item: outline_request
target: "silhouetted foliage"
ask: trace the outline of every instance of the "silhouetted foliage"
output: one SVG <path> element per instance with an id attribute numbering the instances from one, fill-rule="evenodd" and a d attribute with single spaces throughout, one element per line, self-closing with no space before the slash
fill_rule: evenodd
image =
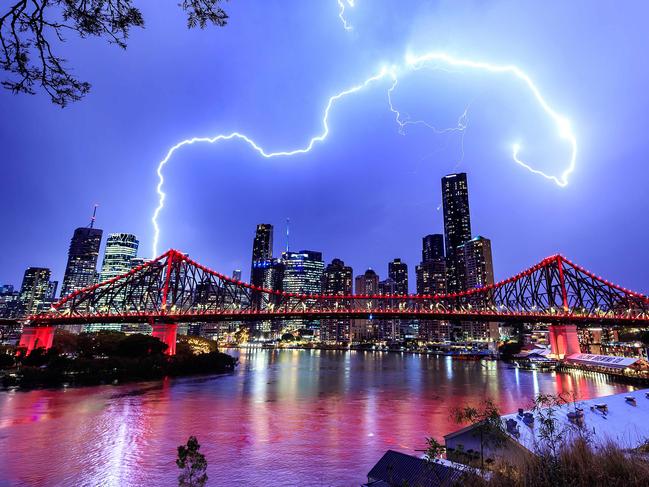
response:
<path id="1" fill-rule="evenodd" d="M 78 349 L 78 343 L 79 335 L 67 331 L 62 329 L 56 329 L 53 340 L 52 348 L 54 348 L 58 353 L 62 354 L 66 354 L 77 353 Z"/>
<path id="2" fill-rule="evenodd" d="M 50 96 L 52 102 L 63 107 L 72 101 L 77 101 L 90 91 L 90 83 L 75 78 L 66 66 L 66 61 L 54 53 L 53 44 L 65 42 L 65 34 L 77 34 L 80 38 L 100 37 L 125 49 L 131 27 L 144 27 L 144 19 L 139 9 L 134 6 L 134 0 L 13 0 L 6 12 L 0 12 L 0 67 L 9 74 L 1 85 L 15 93 L 35 94 L 37 85 Z M 226 25 L 228 16 L 220 6 L 221 0 L 183 0 L 179 5 L 187 14 L 187 24 L 189 28 L 199 27 L 203 28 L 210 24 L 218 26 Z"/>
<path id="3" fill-rule="evenodd" d="M 113 331 L 101 331 L 94 333 L 83 333 L 76 336 L 77 350 L 71 350 L 70 346 L 75 340 L 63 333 L 58 341 L 55 334 L 55 345 L 51 350 L 37 349 L 27 356 L 23 354 L 16 357 L 18 367 L 15 374 L 5 374 L 2 378 L 2 385 L 29 388 L 45 386 L 52 387 L 64 384 L 79 385 L 90 385 L 145 380 L 155 380 L 167 376 L 175 376 L 233 371 L 237 364 L 237 360 L 229 355 L 217 351 L 216 343 L 206 339 L 190 338 L 201 346 L 201 350 L 214 350 L 206 353 L 194 354 L 183 336 L 178 341 L 186 346 L 176 356 L 170 357 L 163 354 L 167 346 L 157 339 L 147 335 L 136 334 L 130 335 Z"/>
<path id="4" fill-rule="evenodd" d="M 125 357 L 140 357 L 154 355 L 162 355 L 167 348 L 167 345 L 163 343 L 158 339 L 148 335 L 134 334 L 124 338 L 117 343 L 114 355 Z"/>
<path id="5" fill-rule="evenodd" d="M 195 436 L 190 436 L 186 445 L 182 445 L 178 447 L 178 456 L 176 462 L 177 465 L 182 471 L 178 478 L 178 485 L 181 487 L 202 487 L 206 484 L 208 477 L 206 472 L 207 466 L 207 462 L 205 456 L 199 452 L 200 446 Z"/>
<path id="6" fill-rule="evenodd" d="M 510 360 L 514 355 L 521 352 L 522 347 L 522 343 L 515 341 L 507 342 L 502 344 L 499 348 L 499 352 L 502 358 L 506 360 Z"/>
<path id="7" fill-rule="evenodd" d="M 0 352 L 0 369 L 8 368 L 13 367 L 15 363 L 15 359 L 13 354 L 9 353 L 5 353 L 4 349 Z"/>
<path id="8" fill-rule="evenodd" d="M 484 447 L 493 447 L 497 448 L 503 445 L 506 438 L 505 429 L 500 417 L 501 415 L 499 409 L 492 400 L 486 399 L 480 408 L 469 406 L 453 409 L 451 414 L 454 420 L 458 423 L 469 423 L 475 426 L 474 431 L 474 435 L 479 438 L 480 444 L 480 460 L 481 468 L 484 468 Z"/>

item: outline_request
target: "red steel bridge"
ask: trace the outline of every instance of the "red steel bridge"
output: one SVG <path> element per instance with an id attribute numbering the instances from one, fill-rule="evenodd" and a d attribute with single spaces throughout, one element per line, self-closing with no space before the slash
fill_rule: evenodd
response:
<path id="1" fill-rule="evenodd" d="M 75 292 L 61 299 L 49 312 L 28 317 L 20 344 L 29 351 L 38 346 L 48 348 L 52 345 L 53 334 L 55 326 L 96 323 L 151 323 L 153 334 L 168 345 L 167 353 L 175 354 L 177 322 L 253 321 L 287 319 L 317 319 L 338 318 L 361 319 L 411 319 L 457 321 L 545 323 L 550 326 L 551 345 L 554 353 L 561 356 L 579 351 L 576 330 L 578 325 L 588 324 L 649 326 L 649 297 L 618 286 L 590 272 L 559 255 L 550 256 L 519 274 L 492 285 L 459 293 L 439 295 L 334 295 L 290 293 L 262 288 L 227 277 L 194 261 L 184 254 L 172 249 L 155 259 L 137 267 L 125 274 Z"/>

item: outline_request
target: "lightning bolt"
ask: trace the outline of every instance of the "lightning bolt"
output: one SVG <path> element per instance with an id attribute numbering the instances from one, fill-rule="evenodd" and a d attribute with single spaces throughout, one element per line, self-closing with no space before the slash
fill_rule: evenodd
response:
<path id="1" fill-rule="evenodd" d="M 496 74 L 509 74 L 523 81 L 541 107 L 556 125 L 560 138 L 568 141 L 571 147 L 571 156 L 566 169 L 558 176 L 549 175 L 522 161 L 518 156 L 521 149 L 521 144 L 515 144 L 512 149 L 512 156 L 515 162 L 531 172 L 554 182 L 561 187 L 565 187 L 576 165 L 577 145 L 576 137 L 572 131 L 569 121 L 552 109 L 529 76 L 515 65 L 501 65 L 455 57 L 443 52 L 431 52 L 419 56 L 407 55 L 403 66 L 393 65 L 382 69 L 362 82 L 331 96 L 326 103 L 322 119 L 322 131 L 308 140 L 305 146 L 286 151 L 267 151 L 250 137 L 237 131 L 212 137 L 196 137 L 184 140 L 171 147 L 164 158 L 159 163 L 157 168 L 158 184 L 156 189 L 158 196 L 158 204 L 151 219 L 154 230 L 153 247 L 153 256 L 157 255 L 160 232 L 158 218 L 164 206 L 166 194 L 163 190 L 165 180 L 162 171 L 176 151 L 183 147 L 197 143 L 214 143 L 236 139 L 243 142 L 264 158 L 287 157 L 310 152 L 316 144 L 324 141 L 329 133 L 329 114 L 334 105 L 343 98 L 358 92 L 370 85 L 386 78 L 392 81 L 388 89 L 388 105 L 399 127 L 400 133 L 404 133 L 405 127 L 414 124 L 422 124 L 438 133 L 447 133 L 451 131 L 459 131 L 463 133 L 466 128 L 466 110 L 460 117 L 455 128 L 440 130 L 423 121 L 405 119 L 392 102 L 392 95 L 398 84 L 398 73 L 404 70 L 415 71 L 434 63 L 453 67 L 485 71 Z"/>
<path id="2" fill-rule="evenodd" d="M 512 75 L 516 78 L 523 81 L 546 114 L 552 119 L 558 130 L 559 137 L 569 143 L 571 147 L 571 154 L 569 162 L 566 168 L 559 177 L 547 174 L 522 161 L 518 156 L 522 146 L 518 143 L 512 145 L 512 157 L 515 162 L 531 172 L 554 182 L 561 187 L 567 186 L 569 178 L 576 168 L 577 146 L 577 141 L 569 120 L 558 113 L 549 105 L 534 82 L 525 72 L 515 65 L 496 65 L 484 62 L 456 58 L 444 52 L 431 52 L 420 56 L 406 55 L 406 64 L 415 69 L 419 69 L 423 66 L 436 61 L 448 66 L 486 71 L 491 73 Z"/>
<path id="3" fill-rule="evenodd" d="M 343 26 L 346 31 L 352 31 L 353 29 L 352 25 L 346 20 L 344 16 L 346 7 L 345 2 L 347 3 L 349 7 L 354 7 L 354 0 L 337 0 L 339 8 L 339 14 L 338 16 L 342 22 Z"/>

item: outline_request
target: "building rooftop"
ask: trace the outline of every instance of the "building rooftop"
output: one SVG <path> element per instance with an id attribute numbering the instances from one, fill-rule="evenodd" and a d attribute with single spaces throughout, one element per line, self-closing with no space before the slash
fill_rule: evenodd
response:
<path id="1" fill-rule="evenodd" d="M 425 487 L 435 487 L 443 485 L 452 485 L 459 480 L 466 470 L 465 466 L 445 461 L 428 462 L 424 459 L 402 453 L 392 450 L 388 450 L 367 475 L 368 481 L 365 486 L 377 487 L 382 486 L 400 486 L 405 485 Z"/>
<path id="2" fill-rule="evenodd" d="M 578 419 L 582 425 L 581 431 L 592 435 L 593 442 L 601 444 L 610 440 L 619 447 L 625 449 L 635 448 L 649 441 L 649 389 L 635 391 L 565 404 L 557 408 L 556 417 L 560 427 L 564 427 L 569 435 L 577 436 L 579 428 L 575 422 L 574 415 L 583 413 L 583 418 Z M 509 436 L 530 451 L 538 451 L 542 445 L 539 435 L 539 424 L 538 413 L 533 414 L 534 422 L 528 425 L 520 414 L 514 413 L 502 416 L 502 420 L 507 429 L 507 420 L 516 421 L 516 429 L 518 435 L 507 432 Z M 575 409 L 580 407 L 581 411 Z"/>
<path id="3" fill-rule="evenodd" d="M 616 356 L 599 355 L 583 353 L 575 353 L 565 358 L 565 361 L 579 364 L 597 366 L 618 369 L 624 369 L 630 367 L 640 360 L 639 358 L 620 357 Z"/>

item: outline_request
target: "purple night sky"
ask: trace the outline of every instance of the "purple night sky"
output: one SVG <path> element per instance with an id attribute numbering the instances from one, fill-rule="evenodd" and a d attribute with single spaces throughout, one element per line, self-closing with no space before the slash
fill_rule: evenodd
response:
<path id="1" fill-rule="evenodd" d="M 570 120 L 579 144 L 577 167 L 565 189 L 515 164 L 511 157 L 511 143 L 522 142 L 522 157 L 544 171 L 558 176 L 569 162 L 570 150 L 524 84 L 512 77 L 462 69 L 419 71 L 402 76 L 392 98 L 403 112 L 441 128 L 453 127 L 468 106 L 464 140 L 458 132 L 439 135 L 422 126 L 412 126 L 401 136 L 387 100 L 388 78 L 339 102 L 331 111 L 329 137 L 306 155 L 265 160 L 240 141 L 195 145 L 179 149 L 165 169 L 167 201 L 161 216 L 160 253 L 171 246 L 189 253 L 194 259 L 226 274 L 241 267 L 247 280 L 255 223 L 275 224 L 275 253 L 282 251 L 285 219 L 291 219 L 291 248 L 322 251 L 327 262 L 338 256 L 360 273 L 370 266 L 385 278 L 388 261 L 399 256 L 408 263 L 412 290 L 423 234 L 442 232 L 440 177 L 455 171 L 468 172 L 473 233 L 491 238 L 497 280 L 558 252 L 607 279 L 640 292 L 649 293 L 649 267 L 644 259 L 649 235 L 647 222 L 649 59 L 646 55 L 647 2 L 599 2 L 596 10 L 589 0 L 571 2 L 467 1 L 360 1 L 346 13 L 355 30 L 343 29 L 336 2 L 278 1 L 249 3 L 235 0 L 224 5 L 231 18 L 227 27 L 188 31 L 177 2 L 140 2 L 147 28 L 133 31 L 126 52 L 98 40 L 71 39 L 59 50 L 82 79 L 92 82 L 92 92 L 83 100 L 61 110 L 43 96 L 16 96 L 0 90 L 0 193 L 4 202 L 0 260 L 0 282 L 19 285 L 26 266 L 49 266 L 61 280 L 72 230 L 88 223 L 94 202 L 100 204 L 97 226 L 106 232 L 130 232 L 140 236 L 140 256 L 150 257 L 153 234 L 150 218 L 156 205 L 156 166 L 171 146 L 188 137 L 241 131 L 270 151 L 300 148 L 321 131 L 322 113 L 328 97 L 371 76 L 385 63 L 402 63 L 406 52 L 445 51 L 460 57 L 518 66 L 531 76 L 551 106 Z"/>

